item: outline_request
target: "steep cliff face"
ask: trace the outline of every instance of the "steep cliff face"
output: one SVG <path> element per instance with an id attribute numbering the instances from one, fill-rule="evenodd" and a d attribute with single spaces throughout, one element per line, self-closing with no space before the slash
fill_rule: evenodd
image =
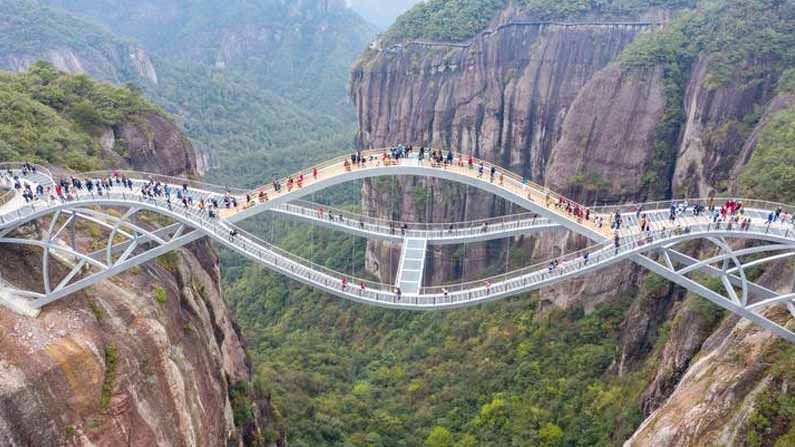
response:
<path id="1" fill-rule="evenodd" d="M 702 55 L 694 65 L 686 91 L 684 104 L 686 117 L 685 128 L 677 156 L 677 162 L 673 182 L 674 189 L 682 196 L 699 197 L 709 193 L 710 189 L 726 190 L 733 182 L 730 173 L 739 171 L 747 160 L 739 156 L 758 119 L 757 109 L 769 102 L 775 93 L 777 76 L 775 71 L 763 66 L 756 68 L 767 74 L 757 82 L 746 82 L 741 78 L 717 85 L 708 73 L 709 57 Z"/>
<path id="2" fill-rule="evenodd" d="M 648 149 L 653 146 L 656 126 L 663 112 L 665 104 L 661 69 L 628 70 L 614 63 L 599 72 L 583 87 L 571 106 L 562 127 L 561 135 L 551 152 L 546 168 L 545 185 L 556 191 L 565 191 L 587 204 L 599 199 L 598 193 L 608 191 L 610 199 L 625 201 L 638 198 L 645 187 L 644 174 L 651 161 L 652 154 Z"/>
<path id="3" fill-rule="evenodd" d="M 369 53 L 352 71 L 351 94 L 359 119 L 358 146 L 363 147 L 382 147 L 399 143 L 446 147 L 496 162 L 536 181 L 543 182 L 553 148 L 561 138 L 568 113 L 578 95 L 597 73 L 613 61 L 626 45 L 648 27 L 640 25 L 517 25 L 499 28 L 494 34 L 476 36 L 468 47 L 436 47 L 414 46 Z M 439 181 L 410 181 L 394 185 L 404 193 L 397 194 L 368 182 L 364 189 L 363 205 L 371 214 L 380 215 L 378 204 L 383 200 L 399 203 L 400 218 L 406 220 L 427 219 L 437 221 L 470 220 L 503 213 L 510 207 L 488 195 L 451 186 L 442 186 Z M 426 281 L 439 282 L 461 273 L 468 278 L 468 271 L 451 272 L 449 259 L 456 257 L 450 250 L 441 250 L 430 259 Z M 500 242 L 472 248 L 467 254 L 466 270 L 481 273 L 495 255 L 506 251 Z M 368 267 L 386 280 L 390 280 L 390 269 L 380 268 L 398 255 L 388 245 L 369 243 Z M 423 191 L 425 210 L 414 205 L 411 183 L 419 183 Z M 518 22 L 521 17 L 507 14 L 494 25 Z M 553 169 L 560 169 L 567 160 L 560 159 Z M 625 135 L 636 131 L 631 126 L 625 126 Z M 608 82 L 609 74 L 602 78 Z"/>
<path id="4" fill-rule="evenodd" d="M 546 25 L 519 25 L 506 27 L 491 35 L 477 37 L 468 48 L 408 46 L 402 49 L 370 54 L 353 70 L 351 92 L 360 123 L 358 142 L 361 147 L 381 147 L 399 142 L 452 148 L 501 163 L 537 181 L 543 179 L 546 163 L 552 148 L 559 138 L 566 113 L 583 86 L 600 70 L 613 60 L 630 41 L 647 27 L 632 25 L 592 25 L 570 26 Z"/>
<path id="5" fill-rule="evenodd" d="M 27 318 L 0 307 L 0 376 L 0 444 L 12 446 L 45 445 L 155 445 L 210 446 L 251 444 L 255 442 L 276 443 L 279 437 L 273 429 L 274 415 L 268 398 L 247 387 L 251 372 L 238 330 L 224 302 L 219 284 L 219 261 L 212 244 L 200 240 L 186 248 L 47 307 L 38 318 Z M 156 113 L 117 125 L 116 133 L 125 140 L 129 155 L 122 161 L 133 168 L 171 174 L 196 173 L 194 150 L 171 122 Z M 4 247 L 2 256 L 13 261 L 2 263 L 0 275 L 13 283 L 29 286 L 40 270 L 38 253 Z M 92 244 L 89 230 L 78 243 Z M 21 231 L 39 231 L 34 225 Z"/>
<path id="6" fill-rule="evenodd" d="M 131 45 L 122 45 L 108 49 L 108 53 L 96 51 L 84 48 L 62 47 L 52 47 L 22 52 L 3 52 L 0 62 L 0 68 L 10 71 L 23 72 L 27 71 L 34 62 L 42 60 L 48 62 L 60 70 L 66 72 L 87 74 L 95 78 L 115 83 L 123 83 L 129 81 L 141 79 L 157 85 L 158 80 L 156 71 L 152 62 L 142 48 Z"/>
<path id="7" fill-rule="evenodd" d="M 669 446 L 714 445 L 736 446 L 748 445 L 748 429 L 753 417 L 760 409 L 767 393 L 787 395 L 793 385 L 791 379 L 781 373 L 775 365 L 785 364 L 789 361 L 781 356 L 782 352 L 789 352 L 785 342 L 746 321 L 729 318 L 698 350 L 699 356 L 689 367 L 677 383 L 673 392 L 656 411 L 649 416 L 625 445 L 630 446 L 664 445 Z M 787 419 L 769 421 L 767 441 L 775 440 L 788 430 Z M 769 315 L 776 318 L 775 312 Z M 777 445 L 790 445 L 785 442 Z"/>

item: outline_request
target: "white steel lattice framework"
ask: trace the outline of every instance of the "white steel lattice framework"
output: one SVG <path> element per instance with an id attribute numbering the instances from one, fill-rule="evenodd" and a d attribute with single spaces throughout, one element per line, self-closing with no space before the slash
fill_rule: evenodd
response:
<path id="1" fill-rule="evenodd" d="M 42 251 L 40 291 L 24 290 L 5 283 L 0 302 L 21 312 L 35 314 L 46 305 L 206 236 L 270 269 L 324 291 L 357 302 L 391 308 L 426 310 L 464 307 L 513 296 L 590 273 L 625 260 L 632 261 L 762 327 L 795 343 L 795 333 L 791 328 L 795 314 L 795 278 L 786 294 L 771 290 L 749 281 L 747 269 L 795 256 L 795 233 L 789 223 L 767 223 L 768 212 L 780 206 L 790 213 L 793 209 L 784 205 L 744 200 L 745 215 L 752 219 L 746 226 L 694 214 L 687 206 L 677 212 L 676 221 L 669 221 L 671 202 L 642 204 L 650 229 L 641 231 L 636 205 L 591 210 L 589 218 L 576 217 L 555 204 L 563 202 L 578 208 L 576 203 L 497 167 L 495 177 L 488 176 L 489 164 L 475 159 L 474 166 L 483 163 L 486 176 L 462 162 L 442 166 L 414 159 L 392 160 L 384 158 L 382 149 L 365 153 L 368 163 L 353 166 L 342 157 L 303 172 L 304 181 L 293 189 L 265 187 L 247 192 L 143 173 L 87 173 L 85 179 L 126 175 L 136 183 L 133 189 L 114 186 L 100 194 L 82 191 L 66 200 L 39 199 L 29 204 L 16 199 L 0 207 L 0 243 L 35 247 Z M 423 261 L 416 261 L 420 279 L 410 287 L 411 294 L 399 292 L 394 285 L 361 280 L 296 257 L 240 229 L 235 223 L 267 210 L 370 238 L 411 242 L 416 247 L 481 241 L 544 230 L 567 229 L 590 239 L 594 245 L 584 250 L 484 280 L 438 287 L 421 287 Z M 325 209 L 296 201 L 314 192 L 355 179 L 396 175 L 416 175 L 446 179 L 489 191 L 534 213 L 476 222 L 422 225 L 387 222 Z M 188 188 L 192 197 L 218 198 L 231 192 L 241 206 L 220 209 L 214 219 L 204 210 L 170 203 L 162 197 L 143 197 L 137 190 L 142 183 L 155 181 Z M 714 245 L 717 254 L 701 261 L 676 251 L 678 246 L 695 239 Z M 86 251 L 77 239 L 82 220 L 104 230 Z M 43 167 L 22 179 L 33 184 L 52 185 L 52 178 Z M 615 241 L 613 230 L 598 222 L 619 213 L 624 223 Z M 70 267 L 55 281 L 51 267 L 53 258 Z M 698 281 L 706 275 L 720 279 L 722 293 Z M 19 175 L 20 166 L 0 164 L 0 169 Z M 688 200 L 689 207 L 708 200 Z M 403 279 L 417 272 L 397 272 Z M 31 223 L 36 223 L 39 231 L 30 231 Z"/>

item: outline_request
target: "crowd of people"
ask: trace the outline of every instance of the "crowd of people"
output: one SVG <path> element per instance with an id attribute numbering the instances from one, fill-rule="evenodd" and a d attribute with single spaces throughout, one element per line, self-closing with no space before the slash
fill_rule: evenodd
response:
<path id="1" fill-rule="evenodd" d="M 19 174 L 9 169 L 0 176 L 1 184 L 8 189 L 12 189 L 23 197 L 26 203 L 30 203 L 44 194 L 44 188 L 40 185 L 34 185 L 25 178 L 29 175 L 37 173 L 37 167 L 33 164 L 26 162 L 22 164 Z"/>
<path id="2" fill-rule="evenodd" d="M 175 202 L 186 208 L 196 208 L 215 218 L 221 208 L 239 208 L 238 198 L 228 192 L 224 194 L 201 193 L 189 187 L 187 183 L 177 186 L 151 178 L 134 180 L 121 173 L 114 172 L 105 177 L 83 178 L 73 176 L 62 178 L 52 184 L 42 184 L 30 181 L 26 177 L 37 172 L 36 166 L 26 162 L 19 170 L 8 170 L 0 175 L 3 185 L 16 191 L 29 203 L 37 200 L 56 201 L 72 201 L 84 194 L 102 196 L 114 190 L 136 192 L 148 199 L 165 201 L 169 207 Z M 490 182 L 504 183 L 504 173 L 492 165 L 487 168 L 482 161 L 476 161 L 473 156 L 455 155 L 449 150 L 445 152 L 424 147 L 416 149 L 412 146 L 397 145 L 381 154 L 367 154 L 357 151 L 343 161 L 344 168 L 349 170 L 354 167 L 387 166 L 399 163 L 416 152 L 416 159 L 421 163 L 426 159 L 435 166 L 444 167 L 455 165 L 475 171 L 478 178 L 482 178 L 488 173 Z M 686 200 L 671 202 L 668 217 L 669 224 L 677 225 L 683 217 L 706 217 L 717 226 L 726 223 L 730 228 L 736 226 L 747 231 L 753 222 L 742 201 L 729 199 L 719 205 L 713 196 L 705 201 L 692 204 Z M 613 234 L 613 244 L 617 252 L 621 244 L 620 231 L 628 226 L 627 215 L 618 210 L 611 214 L 593 214 L 589 208 L 548 192 L 545 198 L 545 206 L 566 214 L 578 222 L 585 222 L 602 229 L 607 218 Z M 319 172 L 317 166 L 309 171 L 282 179 L 272 179 L 272 191 L 277 194 L 303 188 L 307 177 L 318 180 Z M 766 221 L 768 225 L 778 223 L 792 225 L 795 229 L 795 214 L 786 212 L 780 206 L 768 212 Z M 652 215 L 641 206 L 635 209 L 636 221 L 641 234 L 652 231 L 653 225 Z M 269 190 L 261 189 L 254 193 L 245 195 L 244 207 L 269 201 Z M 321 217 L 326 216 L 331 220 L 345 221 L 342 213 L 337 217 L 319 207 L 318 212 Z M 390 233 L 395 234 L 399 231 L 404 236 L 407 232 L 407 224 L 396 225 L 390 224 Z M 549 262 L 548 271 L 552 273 L 560 268 L 560 261 L 556 259 Z M 581 261 L 584 265 L 589 263 L 589 252 L 583 252 Z M 402 293 L 399 287 L 392 290 L 397 300 L 401 299 Z M 342 279 L 341 288 L 346 291 L 350 286 L 347 279 Z M 365 282 L 360 282 L 358 288 L 361 294 L 366 290 Z M 488 224 L 484 222 L 481 227 L 482 232 L 488 232 Z M 526 176 L 521 183 L 526 187 L 530 184 Z M 487 289 L 491 287 L 491 282 L 484 282 Z M 359 220 L 360 227 L 364 227 L 364 222 Z"/>

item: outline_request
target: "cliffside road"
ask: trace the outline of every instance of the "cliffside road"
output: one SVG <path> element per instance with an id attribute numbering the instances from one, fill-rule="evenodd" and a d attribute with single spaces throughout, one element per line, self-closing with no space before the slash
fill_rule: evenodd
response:
<path id="1" fill-rule="evenodd" d="M 460 48 L 470 48 L 478 38 L 484 37 L 488 37 L 505 29 L 512 28 L 531 27 L 535 28 L 554 27 L 589 27 L 604 28 L 627 27 L 634 27 L 643 29 L 657 26 L 661 26 L 665 23 L 660 22 L 638 21 L 599 21 L 577 22 L 551 21 L 514 21 L 502 25 L 494 29 L 487 29 L 482 31 L 476 36 L 462 42 L 419 40 L 413 40 L 392 45 L 386 48 L 385 51 L 390 52 L 396 52 L 408 47 L 426 47 L 431 48 L 435 47 Z M 379 49 L 376 42 L 375 49 Z"/>
<path id="2" fill-rule="evenodd" d="M 795 232 L 784 216 L 793 214 L 793 207 L 774 203 L 733 200 L 744 204 L 742 218 L 711 216 L 699 206 L 720 205 L 731 199 L 698 199 L 674 203 L 664 202 L 591 210 L 549 190 L 485 162 L 458 155 L 451 164 L 433 163 L 415 158 L 393 159 L 382 149 L 362 153 L 363 162 L 354 164 L 344 156 L 249 192 L 193 182 L 185 179 L 132 173 L 107 172 L 86 174 L 82 178 L 106 180 L 105 191 L 80 189 L 59 200 L 44 193 L 36 202 L 0 213 L 0 243 L 30 245 L 43 248 L 44 291 L 15 290 L 15 294 L 25 298 L 34 310 L 205 236 L 273 270 L 331 294 L 362 303 L 393 308 L 427 310 L 463 307 L 504 298 L 575 278 L 625 260 L 632 260 L 697 294 L 795 343 L 795 332 L 763 315 L 765 309 L 782 303 L 795 317 L 795 294 L 780 295 L 746 280 L 745 268 L 795 255 Z M 286 203 L 350 180 L 384 176 L 404 175 L 435 177 L 469 185 L 497 195 L 543 217 L 547 222 L 570 230 L 593 241 L 595 246 L 535 265 L 479 281 L 438 287 L 422 287 L 422 261 L 413 253 L 411 273 L 412 287 L 401 291 L 400 286 L 371 282 L 330 270 L 286 252 L 238 228 L 235 223 L 265 211 L 290 209 Z M 109 233 L 104 248 L 91 253 L 81 253 L 74 244 L 66 245 L 61 235 L 80 218 L 104 227 Z M 694 240 L 710 241 L 720 249 L 720 254 L 701 261 L 690 260 L 673 250 L 679 244 Z M 50 284 L 48 261 L 50 251 L 75 259 L 74 268 L 56 284 Z M 9 237 L 21 225 L 42 219 L 47 222 L 45 236 L 40 240 Z M 724 296 L 686 277 L 697 270 L 719 277 L 726 290 Z M 134 222 L 133 217 L 146 210 L 164 217 L 159 230 L 150 230 Z M 735 250 L 727 239 L 753 240 L 766 242 L 752 248 Z M 162 192 L 165 187 L 191 197 L 192 204 L 183 205 Z M 360 234 L 383 238 L 384 227 L 359 228 Z M 406 234 L 404 239 L 423 250 L 429 239 Z M 515 229 L 494 230 L 492 237 L 501 234 L 512 235 Z M 141 194 L 147 184 L 154 186 L 154 193 Z M 123 176 L 133 181 L 126 187 L 118 180 Z M 113 213 L 96 211 L 103 208 L 115 208 Z M 755 256 L 748 263 L 740 260 L 745 256 Z M 659 261 L 648 258 L 650 254 L 659 254 Z M 209 206 L 195 206 L 201 200 Z"/>

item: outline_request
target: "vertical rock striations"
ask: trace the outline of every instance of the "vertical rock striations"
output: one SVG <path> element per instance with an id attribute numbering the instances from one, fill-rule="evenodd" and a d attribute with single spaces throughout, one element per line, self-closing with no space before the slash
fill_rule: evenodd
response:
<path id="1" fill-rule="evenodd" d="M 352 71 L 351 93 L 359 119 L 360 130 L 357 139 L 359 147 L 382 147 L 399 143 L 450 148 L 496 162 L 536 181 L 543 182 L 555 145 L 561 138 L 570 108 L 586 85 L 603 69 L 640 33 L 648 28 L 644 25 L 576 25 L 508 24 L 520 21 L 518 17 L 507 16 L 500 19 L 507 25 L 490 34 L 479 35 L 467 46 L 431 47 L 420 45 L 406 45 L 379 52 L 370 50 Z M 371 214 L 382 215 L 377 205 L 384 200 L 399 204 L 400 217 L 405 220 L 426 219 L 436 221 L 471 220 L 506 212 L 511 207 L 487 195 L 451 186 L 442 186 L 440 182 L 407 180 L 396 185 L 368 182 L 364 186 L 363 205 Z M 438 282 L 460 274 L 471 276 L 469 271 L 456 271 L 453 252 L 441 249 L 430 259 L 426 281 Z M 367 266 L 386 280 L 391 279 L 391 270 L 384 267 L 396 256 L 395 249 L 383 244 L 370 243 Z M 470 272 L 482 272 L 494 257 L 506 251 L 500 242 L 472 247 L 467 264 Z M 420 209 L 412 199 L 415 195 L 425 197 L 425 209 Z M 421 185 L 421 193 L 416 193 L 411 184 Z"/>

